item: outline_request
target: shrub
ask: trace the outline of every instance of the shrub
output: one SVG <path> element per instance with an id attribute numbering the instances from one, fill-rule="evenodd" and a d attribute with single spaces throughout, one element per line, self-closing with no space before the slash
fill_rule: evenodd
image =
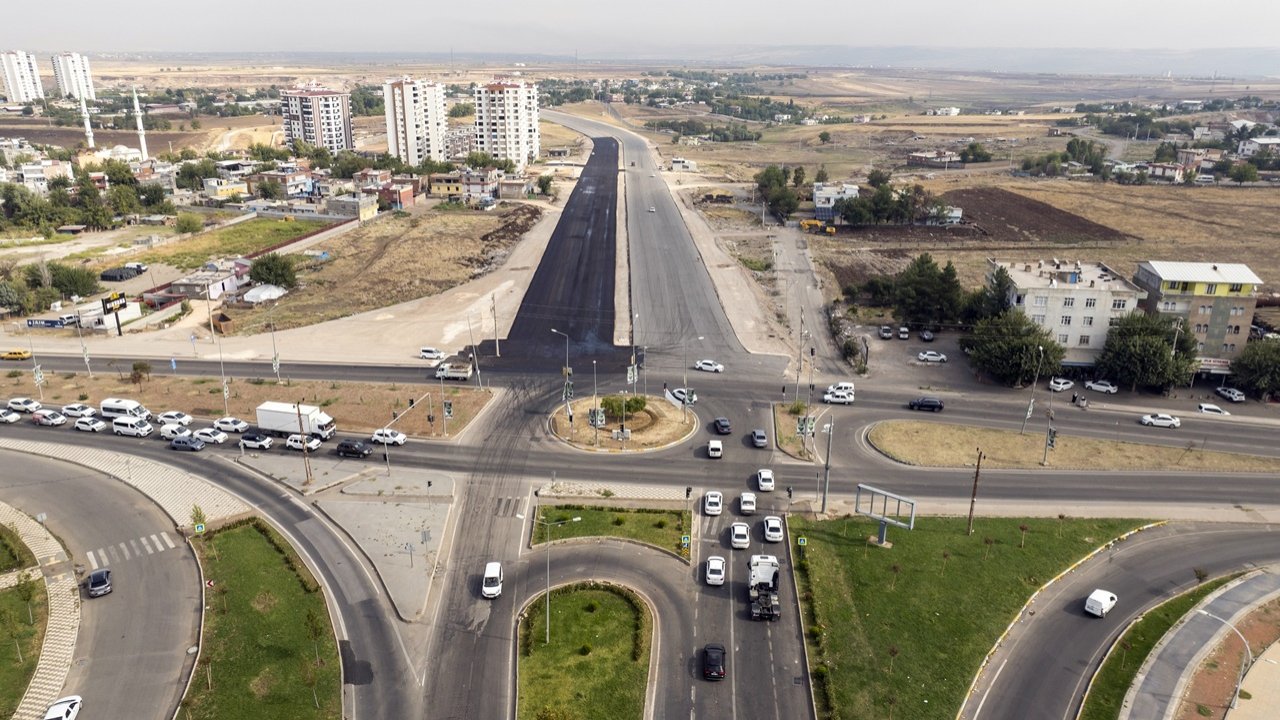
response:
<path id="1" fill-rule="evenodd" d="M 202 219 L 198 215 L 190 213 L 179 213 L 176 222 L 176 228 L 177 232 L 182 234 L 199 232 L 203 230 L 204 224 Z"/>

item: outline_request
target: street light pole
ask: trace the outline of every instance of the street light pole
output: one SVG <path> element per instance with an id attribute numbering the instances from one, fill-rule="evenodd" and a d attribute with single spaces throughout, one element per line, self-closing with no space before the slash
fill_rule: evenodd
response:
<path id="1" fill-rule="evenodd" d="M 543 524 L 546 529 L 545 540 L 546 546 L 546 588 L 544 598 L 544 608 L 546 616 L 546 627 L 544 644 L 549 644 L 550 632 L 550 604 L 549 600 L 550 584 L 550 575 L 551 527 L 563 525 L 570 522 L 578 522 L 582 519 L 579 515 L 569 519 L 563 520 L 556 522 L 549 522 L 545 520 L 536 520 L 536 522 Z"/>
<path id="2" fill-rule="evenodd" d="M 1038 345 L 1039 355 L 1035 377 L 1031 391 L 1031 395 L 1026 413 L 1021 427 L 1020 434 L 1025 434 L 1025 430 L 1027 422 L 1033 412 L 1034 404 L 1034 397 L 1038 382 L 1039 375 L 1043 358 L 1043 347 Z"/>
<path id="3" fill-rule="evenodd" d="M 598 395 L 597 372 L 597 362 L 594 358 L 592 361 L 593 371 L 593 400 L 592 405 L 597 416 L 595 420 L 592 424 L 594 432 L 594 446 L 598 449 L 599 411 Z"/>
<path id="4" fill-rule="evenodd" d="M 1242 665 L 1239 671 L 1235 691 L 1230 706 L 1234 710 L 1237 706 L 1244 675 L 1252 665 L 1254 661 L 1251 650 L 1247 641 L 1237 628 L 1230 622 L 1214 614 L 1200 608 L 1197 612 L 1223 623 L 1235 633 L 1240 639 L 1244 647 L 1247 660 L 1246 664 Z"/>
<path id="5" fill-rule="evenodd" d="M 825 515 L 827 511 L 829 490 L 830 463 L 832 448 L 832 443 L 834 432 L 834 417 L 832 417 L 824 430 L 828 436 L 828 445 L 824 465 L 824 471 L 823 490 L 821 512 Z M 815 441 L 815 453 L 816 451 L 816 439 Z"/>
<path id="6" fill-rule="evenodd" d="M 572 372 L 569 362 L 569 336 L 564 332 L 551 327 L 551 332 L 565 337 L 565 357 L 564 366 L 562 372 L 564 379 L 564 387 L 562 391 L 562 397 L 565 407 L 566 415 L 570 426 L 569 430 L 570 440 L 572 440 L 573 433 L 572 412 L 570 405 L 569 389 L 569 385 Z M 625 412 L 625 402 L 624 404 L 624 414 Z"/>

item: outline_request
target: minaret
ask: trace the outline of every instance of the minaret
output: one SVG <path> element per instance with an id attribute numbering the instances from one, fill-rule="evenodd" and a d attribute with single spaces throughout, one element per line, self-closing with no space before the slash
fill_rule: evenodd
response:
<path id="1" fill-rule="evenodd" d="M 133 103 L 141 154 L 141 159 L 145 162 L 148 158 L 148 154 L 143 121 L 135 86 L 133 89 Z"/>
<path id="2" fill-rule="evenodd" d="M 88 149 L 95 149 L 94 139 L 84 94 L 80 95 L 80 103 Z"/>

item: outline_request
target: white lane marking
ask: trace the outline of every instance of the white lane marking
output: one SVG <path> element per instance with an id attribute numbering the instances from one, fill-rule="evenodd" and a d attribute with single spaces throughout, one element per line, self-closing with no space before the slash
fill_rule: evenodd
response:
<path id="1" fill-rule="evenodd" d="M 139 539 L 142 545 L 148 555 L 155 553 L 148 541 L 147 537 L 144 536 Z"/>
<path id="2" fill-rule="evenodd" d="M 163 552 L 165 549 L 162 544 L 159 538 L 155 533 L 150 536 L 150 540 L 158 552 Z"/>
<path id="3" fill-rule="evenodd" d="M 979 717 L 986 700 L 990 692 L 993 688 L 1008 659 L 1006 658 L 1000 665 L 988 685 L 987 689 L 984 693 L 980 702 L 974 713 L 973 720 L 975 720 Z"/>
<path id="4" fill-rule="evenodd" d="M 122 542 L 117 544 L 126 561 L 131 559 L 131 554 L 130 556 L 129 550 L 125 543 Z"/>
<path id="5" fill-rule="evenodd" d="M 161 537 L 165 542 L 169 549 L 173 549 L 175 546 L 174 542 L 171 539 L 167 532 L 162 532 Z"/>
<path id="6" fill-rule="evenodd" d="M 91 566 L 91 570 L 96 570 L 99 566 L 93 551 L 88 551 L 86 554 L 89 562 Z"/>
<path id="7" fill-rule="evenodd" d="M 132 549 L 135 556 L 141 557 L 143 553 L 139 548 L 138 542 L 134 539 L 129 539 L 129 545 Z"/>

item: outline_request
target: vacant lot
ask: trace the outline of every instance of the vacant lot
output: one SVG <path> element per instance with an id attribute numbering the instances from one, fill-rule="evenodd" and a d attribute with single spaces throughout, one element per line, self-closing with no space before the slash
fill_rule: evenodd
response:
<path id="1" fill-rule="evenodd" d="M 316 221 L 255 218 L 232 226 L 214 230 L 172 243 L 140 256 L 141 261 L 148 263 L 163 263 L 185 270 L 193 270 L 214 259 L 245 256 L 286 241 L 326 227 L 328 223 Z"/>
<path id="2" fill-rule="evenodd" d="M 682 536 L 688 534 L 691 518 L 688 511 L 672 510 L 591 507 L 579 505 L 538 506 L 536 521 L 543 524 L 535 526 L 532 540 L 534 544 L 546 542 L 549 523 L 551 541 L 577 537 L 622 537 L 649 544 L 688 557 L 688 549 L 682 546 Z"/>

